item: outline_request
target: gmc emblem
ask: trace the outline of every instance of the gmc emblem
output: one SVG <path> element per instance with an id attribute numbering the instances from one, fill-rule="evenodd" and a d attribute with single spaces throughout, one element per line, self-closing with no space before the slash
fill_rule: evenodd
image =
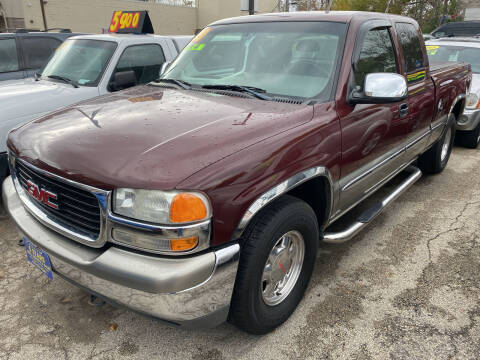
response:
<path id="1" fill-rule="evenodd" d="M 34 198 L 40 202 L 54 209 L 58 210 L 58 205 L 52 202 L 51 200 L 57 200 L 57 196 L 56 194 L 39 187 L 39 186 L 29 180 L 28 182 L 27 180 L 27 192 Z"/>

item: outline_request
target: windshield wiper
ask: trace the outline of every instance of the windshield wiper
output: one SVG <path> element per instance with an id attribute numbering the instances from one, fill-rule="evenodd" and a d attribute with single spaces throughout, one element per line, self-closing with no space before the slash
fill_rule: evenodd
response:
<path id="1" fill-rule="evenodd" d="M 158 83 L 164 82 L 167 83 L 172 83 L 177 85 L 184 89 L 188 89 L 187 90 L 191 88 L 191 84 L 182 80 L 173 79 L 165 78 L 160 78 L 158 79 L 153 82 Z"/>
<path id="2" fill-rule="evenodd" d="M 48 75 L 47 78 L 50 78 L 62 81 L 66 83 L 71 84 L 74 88 L 78 88 L 79 87 L 77 83 L 70 79 L 66 77 L 58 75 Z"/>
<path id="3" fill-rule="evenodd" d="M 237 92 L 241 92 L 250 94 L 254 96 L 259 99 L 268 101 L 272 98 L 262 93 L 266 93 L 266 90 L 254 87 L 249 86 L 231 85 L 216 84 L 214 85 L 205 85 L 201 88 L 208 89 L 229 90 Z"/>

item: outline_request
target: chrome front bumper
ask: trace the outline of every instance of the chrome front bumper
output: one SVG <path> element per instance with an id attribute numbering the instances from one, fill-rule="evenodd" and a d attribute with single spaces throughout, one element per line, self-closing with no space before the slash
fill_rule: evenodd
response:
<path id="1" fill-rule="evenodd" d="M 480 109 L 478 110 L 469 110 L 465 109 L 463 114 L 461 115 L 457 121 L 457 124 L 456 129 L 460 131 L 469 131 L 473 130 L 477 127 L 480 122 Z"/>
<path id="2" fill-rule="evenodd" d="M 208 252 L 195 256 L 180 258 L 169 258 L 135 252 L 112 246 L 99 249 L 91 248 L 77 243 L 44 226 L 25 209 L 15 189 L 12 179 L 8 177 L 3 184 L 3 200 L 7 210 L 18 227 L 19 233 L 49 254 L 54 272 L 74 284 L 108 301 L 174 324 L 192 327 L 212 327 L 225 321 L 227 317 L 238 265 L 240 247 L 237 243 L 215 251 Z"/>

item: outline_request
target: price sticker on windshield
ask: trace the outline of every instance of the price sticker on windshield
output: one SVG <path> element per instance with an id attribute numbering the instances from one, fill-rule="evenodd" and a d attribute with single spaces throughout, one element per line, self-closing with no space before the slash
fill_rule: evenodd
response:
<path id="1" fill-rule="evenodd" d="M 114 33 L 133 33 L 137 34 L 146 33 L 153 33 L 153 27 L 147 11 L 114 11 L 109 28 L 109 32 Z"/>
<path id="2" fill-rule="evenodd" d="M 427 45 L 426 47 L 427 53 L 427 55 L 435 55 L 436 53 L 439 48 L 439 46 L 433 45 Z"/>

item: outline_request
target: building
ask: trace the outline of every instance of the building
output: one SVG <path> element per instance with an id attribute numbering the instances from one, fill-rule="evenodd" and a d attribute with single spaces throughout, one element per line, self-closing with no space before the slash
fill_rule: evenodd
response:
<path id="1" fill-rule="evenodd" d="M 193 34 L 210 23 L 219 19 L 248 14 L 248 0 L 111 0 L 0 0 L 0 29 L 5 27 L 12 28 L 44 29 L 46 24 L 48 28 L 68 28 L 75 32 L 99 33 L 108 29 L 114 10 L 148 10 L 154 27 L 155 33 L 168 35 L 173 34 Z M 255 0 L 256 12 L 261 13 L 278 11 L 279 0 Z M 42 2 L 45 16 L 45 22 L 42 15 Z"/>
<path id="2" fill-rule="evenodd" d="M 462 2 L 461 0 L 461 5 L 464 10 L 463 16 L 465 21 L 476 20 L 480 20 L 480 1 L 478 0 L 463 0 Z"/>

